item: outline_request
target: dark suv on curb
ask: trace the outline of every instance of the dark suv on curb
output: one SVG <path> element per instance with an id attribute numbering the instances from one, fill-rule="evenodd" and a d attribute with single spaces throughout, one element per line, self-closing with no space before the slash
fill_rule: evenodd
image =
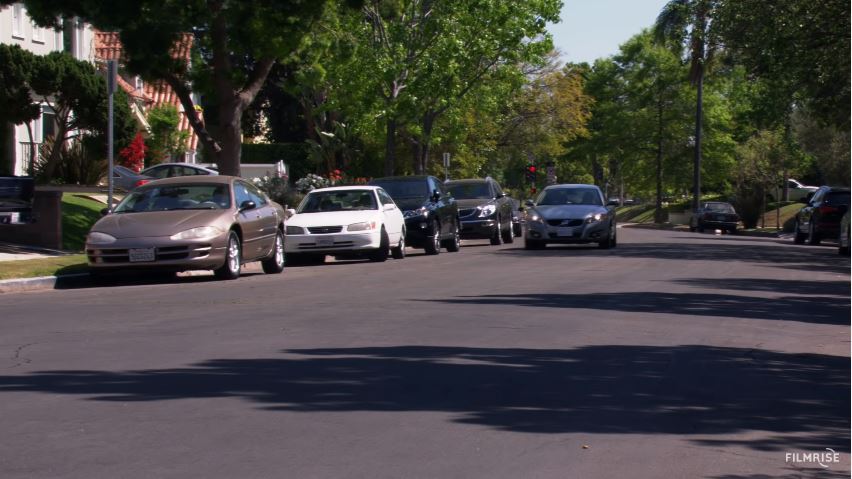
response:
<path id="1" fill-rule="evenodd" d="M 806 242 L 811 245 L 817 245 L 825 238 L 834 240 L 839 237 L 841 219 L 849 209 L 850 203 L 850 188 L 822 186 L 816 192 L 801 201 L 806 204 L 797 214 L 795 218 L 794 240 L 795 244 L 802 244 Z"/>
<path id="2" fill-rule="evenodd" d="M 438 254 L 443 246 L 450 252 L 457 252 L 460 248 L 460 226 L 457 203 L 438 179 L 432 176 L 399 176 L 373 179 L 369 184 L 382 187 L 392 198 L 403 213 L 405 220 L 405 239 L 410 246 L 424 248 L 427 254 Z"/>
<path id="3" fill-rule="evenodd" d="M 448 190 L 457 201 L 459 206 L 459 216 L 461 223 L 461 238 L 489 238 L 492 245 L 499 245 L 505 242 L 510 243 L 514 242 L 513 227 L 513 201 L 503 192 L 498 183 L 489 177 L 484 179 L 467 179 L 450 181 L 445 184 Z"/>

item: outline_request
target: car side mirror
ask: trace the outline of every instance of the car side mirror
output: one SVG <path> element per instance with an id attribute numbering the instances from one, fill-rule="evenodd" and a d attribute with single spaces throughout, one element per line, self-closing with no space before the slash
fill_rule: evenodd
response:
<path id="1" fill-rule="evenodd" d="M 241 212 L 251 210 L 256 208 L 256 203 L 250 200 L 246 200 L 241 203 L 239 208 L 239 212 Z"/>
<path id="2" fill-rule="evenodd" d="M 507 196 L 505 192 L 504 192 L 497 194 L 495 197 L 495 199 L 498 199 L 503 198 Z"/>
<path id="3" fill-rule="evenodd" d="M 296 210 L 291 208 L 285 210 L 286 217 L 289 218 L 295 215 L 296 214 Z"/>
<path id="4" fill-rule="evenodd" d="M 527 207 L 534 207 L 535 205 L 536 204 L 532 201 L 534 200 L 527 199 L 526 201 L 525 199 L 524 205 Z"/>
<path id="5" fill-rule="evenodd" d="M 393 204 L 385 204 L 383 208 L 384 211 L 390 211 L 396 208 L 397 207 Z"/>
<path id="6" fill-rule="evenodd" d="M 432 194 L 431 199 L 434 202 L 438 202 L 441 198 L 441 194 L 439 190 L 435 189 Z"/>
<path id="7" fill-rule="evenodd" d="M 104 208 L 100 210 L 100 212 L 101 216 L 105 216 L 109 214 L 110 212 L 109 208 Z"/>

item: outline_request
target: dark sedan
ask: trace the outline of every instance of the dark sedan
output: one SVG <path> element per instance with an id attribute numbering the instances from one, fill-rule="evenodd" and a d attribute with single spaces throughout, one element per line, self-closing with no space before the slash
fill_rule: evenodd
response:
<path id="1" fill-rule="evenodd" d="M 690 231 L 695 232 L 695 231 L 702 232 L 706 229 L 727 231 L 732 234 L 736 233 L 740 218 L 731 204 L 724 202 L 706 202 L 701 204 L 699 208 L 695 210 L 690 220 Z"/>
<path id="2" fill-rule="evenodd" d="M 458 203 L 462 238 L 482 238 L 489 239 L 492 245 L 497 245 L 514 242 L 513 227 L 513 202 L 502 190 L 497 182 L 489 177 L 484 179 L 467 179 L 450 181 L 446 183 L 446 187 Z"/>
<path id="3" fill-rule="evenodd" d="M 817 246 L 823 238 L 836 239 L 840 234 L 840 226 L 843 215 L 849 210 L 850 200 L 850 188 L 822 186 L 812 195 L 803 200 L 805 206 L 797 213 L 795 221 L 795 232 L 794 243 L 801 244 L 806 243 Z"/>
<path id="4" fill-rule="evenodd" d="M 551 185 L 543 190 L 535 202 L 527 202 L 525 242 L 525 249 L 542 249 L 549 243 L 575 244 L 590 243 L 597 243 L 600 248 L 611 248 L 616 246 L 616 227 L 615 212 L 611 205 L 605 205 L 603 194 L 597 186 L 582 184 Z"/>

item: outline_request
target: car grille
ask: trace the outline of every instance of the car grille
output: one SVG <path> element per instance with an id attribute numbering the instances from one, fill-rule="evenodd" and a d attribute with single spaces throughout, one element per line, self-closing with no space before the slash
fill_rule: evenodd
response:
<path id="1" fill-rule="evenodd" d="M 198 245 L 191 245 L 155 248 L 155 261 L 151 262 L 141 262 L 137 264 L 148 264 L 155 263 L 159 261 L 171 261 L 207 257 L 210 253 L 213 246 L 209 244 L 202 244 Z M 100 264 L 123 263 L 129 263 L 129 249 L 102 248 L 87 249 L 87 255 L 89 262 Z"/>
<path id="2" fill-rule="evenodd" d="M 327 245 L 319 246 L 315 243 L 298 243 L 298 250 L 315 250 L 320 249 L 325 250 L 333 248 L 349 248 L 354 246 L 356 244 L 352 241 L 336 241 L 331 245 Z"/>
<path id="3" fill-rule="evenodd" d="M 312 234 L 322 234 L 341 233 L 343 226 L 322 226 L 320 227 L 308 227 L 308 231 Z"/>
<path id="4" fill-rule="evenodd" d="M 459 212 L 459 217 L 463 218 L 464 217 L 471 216 L 475 214 L 477 210 L 476 208 L 470 208 L 466 209 L 460 209 Z"/>
<path id="5" fill-rule="evenodd" d="M 546 222 L 552 226 L 564 226 L 573 227 L 580 226 L 584 223 L 582 219 L 551 219 Z"/>

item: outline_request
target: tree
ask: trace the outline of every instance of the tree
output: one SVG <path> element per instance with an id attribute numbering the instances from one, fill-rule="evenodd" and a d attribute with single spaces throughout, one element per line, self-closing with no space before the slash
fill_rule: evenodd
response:
<path id="1" fill-rule="evenodd" d="M 703 89 L 706 72 L 717 45 L 711 30 L 711 24 L 718 0 L 671 0 L 664 7 L 657 20 L 655 28 L 657 39 L 668 42 L 681 52 L 685 47 L 690 66 L 689 78 L 697 90 L 695 121 L 693 179 L 693 208 L 698 209 L 701 193 L 702 126 L 703 112 Z"/>
<path id="2" fill-rule="evenodd" d="M 144 161 L 147 149 L 141 131 L 134 138 L 128 146 L 120 150 L 119 155 L 120 159 L 120 164 L 138 173 L 144 166 Z"/>
<path id="3" fill-rule="evenodd" d="M 33 55 L 16 45 L 11 45 L 0 44 L 0 128 L 4 128 L 8 122 L 14 125 L 26 124 L 30 142 L 33 143 L 33 134 L 29 123 L 38 118 L 41 113 L 39 105 L 35 103 L 31 97 L 30 81 L 35 59 Z M 35 165 L 35 148 L 30 148 L 30 164 Z"/>
<path id="4" fill-rule="evenodd" d="M 31 16 L 42 24 L 54 24 L 59 16 L 77 16 L 100 29 L 119 33 L 126 59 L 126 68 L 150 80 L 162 79 L 170 85 L 180 99 L 185 114 L 200 140 L 212 153 L 221 173 L 235 175 L 239 174 L 242 114 L 252 102 L 274 64 L 287 59 L 310 41 L 308 34 L 328 4 L 328 0 L 305 1 L 301 0 L 140 0 L 132 2 L 118 2 L 103 0 L 26 0 L 25 4 Z M 216 105 L 217 117 L 201 119 L 193 103 L 190 84 L 207 93 Z M 191 69 L 185 60 L 173 54 L 175 48 L 188 32 L 193 35 L 199 52 Z M 216 125 L 215 135 L 207 129 L 206 125 Z M 9 5 L 12 0 L 0 0 L 0 4 Z"/>
<path id="5" fill-rule="evenodd" d="M 175 156 L 184 154 L 187 149 L 188 132 L 179 130 L 180 116 L 176 106 L 165 104 L 148 110 L 147 119 L 150 129 L 150 137 L 147 149 L 148 166 L 170 160 Z"/>

